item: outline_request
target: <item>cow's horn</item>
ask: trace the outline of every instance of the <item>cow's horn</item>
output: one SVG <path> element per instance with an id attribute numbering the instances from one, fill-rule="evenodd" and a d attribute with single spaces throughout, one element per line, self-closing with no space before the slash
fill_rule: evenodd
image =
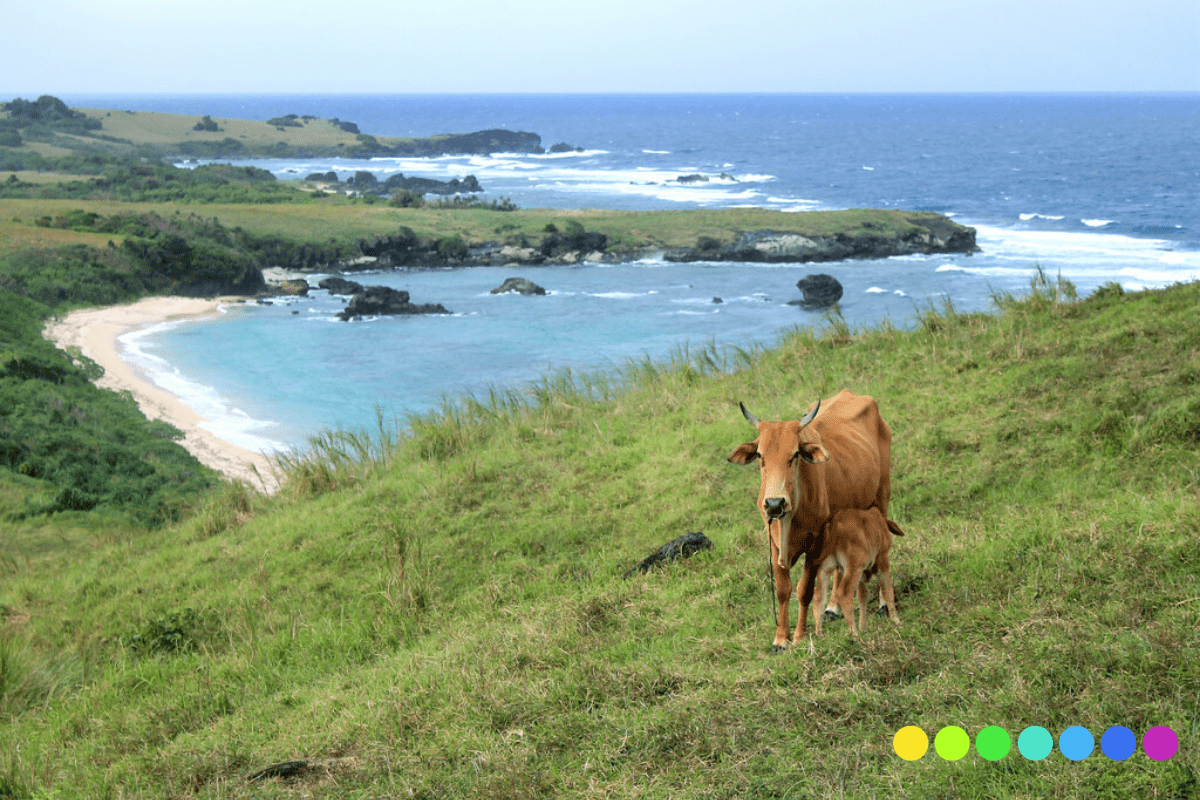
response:
<path id="1" fill-rule="evenodd" d="M 746 408 L 744 404 L 739 401 L 739 405 L 744 416 L 750 423 L 756 427 L 760 424 L 759 419 Z"/>
<path id="2" fill-rule="evenodd" d="M 816 406 L 803 417 L 800 421 L 800 426 L 803 427 L 812 422 L 819 410 L 821 401 L 818 399 Z"/>

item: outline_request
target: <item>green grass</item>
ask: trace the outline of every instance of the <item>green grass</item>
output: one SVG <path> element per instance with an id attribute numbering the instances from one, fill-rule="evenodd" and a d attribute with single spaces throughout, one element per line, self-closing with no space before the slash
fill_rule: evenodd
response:
<path id="1" fill-rule="evenodd" d="M 1200 329 L 1193 323 L 1200 285 L 1076 301 L 1068 284 L 1041 278 L 1027 298 L 998 297 L 993 316 L 930 308 L 916 331 L 852 330 L 834 317 L 819 331 L 800 329 L 766 351 L 692 347 L 665 363 L 638 361 L 608 373 L 556 373 L 523 390 L 498 389 L 401 422 L 402 437 L 382 418 L 376 431 L 328 433 L 288 464 L 289 480 L 273 500 L 228 487 L 187 522 L 160 531 L 104 530 L 60 548 L 38 546 L 34 530 L 0 568 L 0 797 L 1015 797 L 1192 797 L 1197 793 L 1197 690 L 1200 686 L 1200 456 Z M 728 465 L 724 456 L 752 434 L 736 407 L 740 399 L 764 417 L 785 418 L 843 387 L 875 396 L 894 431 L 892 516 L 906 528 L 892 555 L 902 629 L 873 618 L 856 643 L 839 624 L 781 656 L 769 656 L 773 626 L 754 471 Z M 1182 742 L 1173 760 L 1110 762 L 1098 750 L 1084 762 L 980 759 L 903 761 L 891 751 L 892 735 L 911 723 L 932 735 L 943 726 L 1064 729 L 1170 725 Z M 717 546 L 666 569 L 622 581 L 622 573 L 662 543 L 688 530 L 704 530 Z M 294 779 L 245 780 L 262 767 L 296 759 L 313 765 Z"/>
<path id="2" fill-rule="evenodd" d="M 397 208 L 384 203 L 368 204 L 334 194 L 318 202 L 299 204 L 203 204 L 203 217 L 215 217 L 228 228 L 242 227 L 253 232 L 313 241 L 344 240 L 396 234 L 403 225 L 428 241 L 459 235 L 469 244 L 516 241 L 524 237 L 537 246 L 550 223 L 561 229 L 568 220 L 580 221 L 586 230 L 608 234 L 612 249 L 653 247 L 666 248 L 694 247 L 699 237 L 708 236 L 731 245 L 743 231 L 768 230 L 812 236 L 843 235 L 888 235 L 911 228 L 911 220 L 934 219 L 938 215 L 887 210 L 847 210 L 798 214 L 761 209 L 646 211 L 523 209 L 507 212 L 478 209 Z M 106 216 L 153 213 L 166 217 L 194 214 L 201 205 L 182 203 L 133 203 L 110 201 L 0 199 L 0 256 L 26 248 L 72 244 L 102 247 L 111 239 L 120 244 L 122 235 L 85 233 L 35 226 L 37 219 L 58 217 L 79 210 Z"/>

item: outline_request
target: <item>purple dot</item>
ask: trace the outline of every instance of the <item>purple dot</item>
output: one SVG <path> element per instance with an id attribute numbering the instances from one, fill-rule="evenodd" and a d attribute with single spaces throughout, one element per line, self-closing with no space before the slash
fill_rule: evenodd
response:
<path id="1" fill-rule="evenodd" d="M 1156 761 L 1167 761 L 1177 752 L 1179 744 L 1177 734 L 1168 726 L 1155 726 L 1147 731 L 1143 740 L 1143 748 L 1147 756 Z"/>

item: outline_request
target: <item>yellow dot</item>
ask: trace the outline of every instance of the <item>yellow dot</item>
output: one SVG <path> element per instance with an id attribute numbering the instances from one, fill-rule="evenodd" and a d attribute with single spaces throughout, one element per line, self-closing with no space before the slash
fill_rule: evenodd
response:
<path id="1" fill-rule="evenodd" d="M 906 726 L 896 733 L 893 740 L 893 746 L 897 755 L 908 761 L 917 761 L 927 752 L 929 745 L 929 738 L 923 730 L 915 726 Z"/>

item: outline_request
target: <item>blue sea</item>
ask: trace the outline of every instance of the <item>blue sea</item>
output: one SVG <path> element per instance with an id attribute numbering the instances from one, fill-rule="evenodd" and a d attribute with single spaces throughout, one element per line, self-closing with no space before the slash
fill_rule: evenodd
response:
<path id="1" fill-rule="evenodd" d="M 334 316 L 345 301 L 322 292 L 268 306 L 229 306 L 215 321 L 160 324 L 125 336 L 126 357 L 209 419 L 213 433 L 254 450 L 302 449 L 309 436 L 325 428 L 373 426 L 377 408 L 398 418 L 433 407 L 446 398 L 523 384 L 556 369 L 605 369 L 632 359 L 662 359 L 682 346 L 770 344 L 794 325 L 822 327 L 821 316 L 787 304 L 800 296 L 795 281 L 816 271 L 834 275 L 845 287 L 841 309 L 852 326 L 912 325 L 919 310 L 949 302 L 960 311 L 989 309 L 995 292 L 1023 293 L 1037 269 L 1071 280 L 1083 296 L 1111 280 L 1132 291 L 1200 278 L 1200 95 L 423 95 L 341 95 L 63 95 L 69 105 L 263 120 L 288 114 L 336 117 L 377 136 L 420 136 L 498 128 L 536 132 L 546 148 L 561 141 L 582 148 L 582 152 L 403 159 L 247 159 L 285 180 L 334 169 L 343 178 L 359 170 L 445 179 L 475 175 L 489 199 L 509 198 L 520 207 L 636 209 L 763 207 L 790 212 L 865 207 L 937 211 L 978 229 L 980 253 L 799 265 L 671 264 L 656 258 L 625 265 L 407 270 L 351 278 L 408 290 L 416 303 L 443 303 L 453 314 L 341 323 Z M 489 294 L 505 277 L 525 275 L 550 291 L 544 298 Z M 678 177 L 696 173 L 708 180 L 680 184 Z"/>

